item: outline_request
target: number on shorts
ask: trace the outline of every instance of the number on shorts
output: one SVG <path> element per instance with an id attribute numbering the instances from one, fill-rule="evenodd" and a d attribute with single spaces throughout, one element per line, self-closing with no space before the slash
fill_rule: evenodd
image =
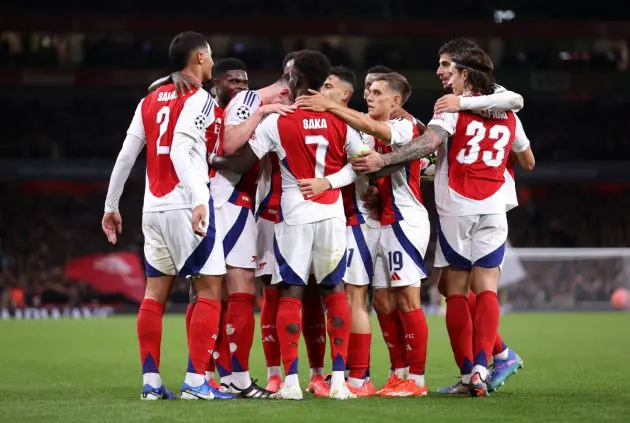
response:
<path id="1" fill-rule="evenodd" d="M 389 266 L 391 270 L 392 271 L 397 271 L 402 269 L 403 265 L 403 257 L 401 252 L 399 251 L 390 251 L 389 253 L 388 251 L 389 262 Z"/>
<path id="2" fill-rule="evenodd" d="M 476 121 L 471 121 L 466 128 L 466 135 L 473 137 L 467 142 L 467 146 L 461 149 L 456 158 L 459 163 L 464 164 L 472 164 L 477 162 L 481 148 L 480 144 L 486 137 L 486 129 L 482 122 Z M 505 156 L 505 150 L 510 138 L 510 132 L 509 128 L 503 125 L 495 125 L 490 128 L 488 138 L 497 141 L 493 146 L 494 151 L 483 151 L 482 156 L 482 160 L 488 167 L 497 167 L 501 165 Z"/>
<path id="3" fill-rule="evenodd" d="M 350 267 L 351 263 L 354 253 L 355 249 L 353 248 L 349 248 L 348 251 L 347 263 L 347 267 Z"/>
<path id="4" fill-rule="evenodd" d="M 329 142 L 324 136 L 318 135 L 309 135 L 305 137 L 305 144 L 316 144 L 315 171 L 315 178 L 323 178 L 325 170 L 325 164 L 326 154 Z"/>
<path id="5" fill-rule="evenodd" d="M 166 154 L 166 155 L 170 154 L 170 146 L 166 146 L 160 145 L 161 140 L 166 131 L 168 127 L 170 112 L 169 106 L 163 106 L 158 112 L 156 118 L 156 123 L 160 125 L 159 128 L 159 135 L 157 141 L 157 147 L 156 149 L 157 155 Z"/>

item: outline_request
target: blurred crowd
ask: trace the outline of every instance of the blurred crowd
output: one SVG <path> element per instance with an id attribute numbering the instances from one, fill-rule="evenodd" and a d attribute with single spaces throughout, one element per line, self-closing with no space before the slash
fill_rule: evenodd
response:
<path id="1" fill-rule="evenodd" d="M 47 98 L 56 98 L 55 102 L 36 100 L 20 100 L 19 107 L 14 103 L 0 103 L 0 113 L 5 119 L 4 130 L 11 142 L 0 143 L 0 158 L 99 158 L 113 160 L 117 154 L 138 100 L 147 92 L 141 88 L 134 90 L 118 90 L 116 95 L 101 95 L 98 91 L 91 95 L 75 96 L 57 92 L 46 94 Z M 630 156 L 630 133 L 627 129 L 626 116 L 630 115 L 630 103 L 616 102 L 603 103 L 594 101 L 582 102 L 542 103 L 535 100 L 526 100 L 525 107 L 519 114 L 528 136 L 532 142 L 538 163 L 551 163 L 575 161 L 621 161 Z M 412 95 L 406 107 L 413 115 L 426 122 L 432 117 L 433 103 L 426 102 L 426 97 Z M 38 125 L 24 125 L 24 110 L 38 119 Z M 359 91 L 355 96 L 354 107 L 362 111 L 365 107 Z"/>
<path id="2" fill-rule="evenodd" d="M 100 229 L 104 196 L 102 189 L 75 195 L 58 192 L 41 193 L 26 189 L 22 183 L 1 184 L 2 194 L 0 221 L 0 310 L 20 301 L 26 305 L 54 304 L 72 306 L 93 303 L 125 303 L 124 297 L 93 292 L 87 285 L 66 279 L 63 269 L 69 259 L 87 254 L 117 251 L 130 251 L 142 254 L 143 239 L 141 230 L 142 184 L 129 183 L 122 200 L 123 232 L 116 247 L 108 244 Z M 508 214 L 510 225 L 510 239 L 514 247 L 630 247 L 630 193 L 628 189 L 617 192 L 604 192 L 595 187 L 588 191 L 554 185 L 542 193 L 530 188 L 523 191 L 522 205 Z M 592 260 L 562 260 L 544 261 L 528 259 L 522 261 L 527 276 L 524 281 L 508 290 L 509 302 L 526 307 L 548 306 L 569 307 L 577 302 L 607 301 L 614 288 L 630 283 L 630 259 L 612 258 Z M 179 279 L 172 298 L 173 303 L 185 303 L 188 298 L 188 282 Z M 431 184 L 423 184 L 423 197 L 435 229 L 435 213 Z M 437 272 L 433 270 L 423 293 L 431 295 L 431 301 L 440 301 L 430 284 L 436 283 Z M 432 264 L 435 236 L 434 232 L 425 261 Z"/>
<path id="3" fill-rule="evenodd" d="M 324 37 L 305 39 L 297 38 L 288 46 L 281 37 L 230 37 L 215 44 L 227 46 L 214 52 L 217 57 L 239 57 L 254 70 L 276 70 L 286 53 L 305 48 L 315 48 L 327 54 L 333 63 L 360 70 L 369 68 L 375 64 L 383 64 L 395 69 L 404 70 L 414 69 L 431 70 L 436 66 L 436 52 L 444 41 L 440 38 L 390 36 L 382 39 L 366 38 L 360 43 L 345 41 L 343 37 Z M 125 35 L 114 37 L 91 35 L 69 42 L 71 35 L 39 33 L 21 34 L 13 39 L 20 48 L 12 48 L 8 38 L 3 38 L 0 32 L 0 66 L 22 66 L 138 69 L 169 68 L 170 64 L 166 55 L 169 41 L 169 36 L 137 36 Z M 481 39 L 475 40 L 490 52 L 498 71 L 521 72 L 554 70 L 563 71 L 604 71 L 611 72 L 628 69 L 628 45 L 626 41 L 602 39 L 599 43 L 592 40 L 576 40 L 564 43 L 557 42 L 540 43 L 535 39 L 527 40 L 509 38 L 489 40 Z M 80 45 L 76 53 L 69 54 L 69 45 Z"/>

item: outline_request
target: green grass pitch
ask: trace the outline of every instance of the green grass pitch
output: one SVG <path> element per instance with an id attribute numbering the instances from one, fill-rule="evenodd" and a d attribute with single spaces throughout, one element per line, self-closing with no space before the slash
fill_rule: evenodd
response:
<path id="1" fill-rule="evenodd" d="M 135 333 L 135 317 L 116 317 L 104 320 L 62 321 L 0 321 L 0 422 L 117 422 L 300 422 L 463 422 L 589 422 L 630 421 L 630 313 L 540 314 L 504 314 L 501 327 L 505 341 L 518 351 L 525 361 L 525 368 L 497 393 L 488 398 L 446 398 L 431 394 L 425 398 L 372 398 L 338 402 L 326 399 L 316 399 L 308 393 L 303 402 L 238 400 L 231 402 L 178 401 L 145 403 L 139 400 L 141 384 L 140 369 Z M 173 391 L 177 390 L 182 380 L 187 362 L 185 343 L 183 315 L 165 317 L 161 365 L 162 378 Z M 457 373 L 449 346 L 443 316 L 431 316 L 429 320 L 430 336 L 427 371 L 427 382 L 430 390 L 454 381 Z M 388 360 L 381 336 L 376 325 L 372 354 L 372 373 L 376 386 L 382 385 L 386 377 Z M 251 363 L 253 376 L 264 382 L 266 374 L 260 339 L 257 333 Z M 307 357 L 302 348 L 301 373 L 304 388 L 307 382 Z"/>

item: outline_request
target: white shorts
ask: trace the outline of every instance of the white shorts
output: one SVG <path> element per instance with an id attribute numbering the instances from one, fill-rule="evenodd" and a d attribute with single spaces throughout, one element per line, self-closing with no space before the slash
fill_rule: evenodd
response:
<path id="1" fill-rule="evenodd" d="M 256 223 L 258 228 L 257 249 L 257 266 L 255 276 L 257 277 L 269 275 L 273 275 L 275 265 L 274 244 L 274 236 L 275 222 L 263 218 L 259 218 Z"/>
<path id="2" fill-rule="evenodd" d="M 342 282 L 346 267 L 346 231 L 345 221 L 340 219 L 328 219 L 322 221 L 300 225 L 288 225 L 285 221 L 275 224 L 274 252 L 276 261 L 272 284 L 276 284 L 281 282 L 292 285 L 306 285 L 312 268 L 316 283 L 334 286 Z"/>
<path id="3" fill-rule="evenodd" d="M 192 209 L 182 209 L 159 212 L 144 212 L 142 219 L 142 228 L 145 240 L 144 244 L 145 270 L 147 277 L 156 277 L 168 275 L 180 275 L 186 277 L 197 275 L 224 275 L 226 270 L 221 241 L 221 231 L 216 227 L 213 208 L 209 207 L 209 223 L 206 236 L 202 237 L 195 234 L 192 228 Z"/>
<path id="4" fill-rule="evenodd" d="M 347 242 L 347 266 L 344 278 L 345 283 L 358 286 L 370 285 L 374 277 L 374 267 L 376 260 L 379 247 L 381 232 L 381 227 L 372 228 L 366 223 L 360 225 L 346 226 Z"/>
<path id="5" fill-rule="evenodd" d="M 374 288 L 387 288 L 413 286 L 420 286 L 422 279 L 427 277 L 428 273 L 423 260 L 427 249 L 430 233 L 430 228 L 428 220 L 426 225 L 420 226 L 412 226 L 403 220 L 381 228 L 380 246 L 377 255 L 373 285 Z"/>
<path id="6" fill-rule="evenodd" d="M 247 269 L 255 269 L 257 260 L 256 243 L 258 231 L 254 217 L 250 209 L 245 207 L 226 202 L 221 207 L 215 208 L 217 227 L 219 227 L 224 235 L 223 240 L 223 249 L 226 265 L 233 267 Z"/>
<path id="7" fill-rule="evenodd" d="M 503 262 L 508 231 L 507 219 L 505 214 L 495 214 L 491 215 L 455 216 L 439 216 L 438 237 L 434 267 L 441 267 L 452 266 L 459 269 L 470 269 L 474 266 L 489 268 L 501 267 Z"/>

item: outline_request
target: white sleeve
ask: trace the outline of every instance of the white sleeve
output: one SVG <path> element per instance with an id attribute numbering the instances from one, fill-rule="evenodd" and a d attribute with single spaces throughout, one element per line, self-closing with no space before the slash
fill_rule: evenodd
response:
<path id="1" fill-rule="evenodd" d="M 207 205 L 209 201 L 209 191 L 207 186 L 208 176 L 207 172 L 203 173 L 194 165 L 191 155 L 195 153 L 194 146 L 198 143 L 206 143 L 206 128 L 213 123 L 215 117 L 214 112 L 215 103 L 210 95 L 204 90 L 199 90 L 187 99 L 176 122 L 170 156 L 175 171 L 182 185 L 189 189 L 190 200 L 193 208 L 199 205 Z M 207 158 L 203 157 L 204 163 Z M 205 151 L 205 146 L 201 149 Z"/>
<path id="2" fill-rule="evenodd" d="M 353 155 L 358 154 L 363 151 L 371 150 L 370 146 L 367 143 L 367 136 L 366 136 L 349 125 L 346 125 L 347 127 L 346 133 L 345 148 L 348 157 L 352 157 Z"/>
<path id="3" fill-rule="evenodd" d="M 146 97 L 145 96 L 138 104 L 131 122 L 127 130 L 127 134 L 132 135 L 146 143 L 146 137 L 143 123 L 142 114 L 142 106 L 143 102 Z"/>
<path id="4" fill-rule="evenodd" d="M 445 130 L 451 135 L 455 133 L 458 117 L 458 113 L 435 113 L 430 121 L 427 125 L 427 127 L 432 125 L 439 126 Z"/>
<path id="5" fill-rule="evenodd" d="M 129 132 L 124 141 L 111 174 L 106 198 L 104 211 L 110 213 L 115 213 L 119 211 L 119 203 L 125 184 L 138 156 L 142 150 L 145 144 L 144 140 Z"/>
<path id="6" fill-rule="evenodd" d="M 515 114 L 516 122 L 516 129 L 515 138 L 512 147 L 512 151 L 516 153 L 520 153 L 526 151 L 530 146 L 530 142 L 525 132 L 522 124 L 519 118 Z"/>
<path id="7" fill-rule="evenodd" d="M 261 99 L 258 93 L 252 90 L 247 90 L 239 93 L 231 100 L 226 109 L 224 115 L 224 125 L 237 125 L 243 122 L 253 114 L 261 105 Z"/>
<path id="8" fill-rule="evenodd" d="M 332 189 L 336 189 L 345 186 L 349 185 L 354 182 L 355 182 L 358 177 L 358 175 L 353 171 L 351 163 L 347 163 L 344 167 L 337 172 L 332 174 L 325 177 L 330 183 Z"/>
<path id="9" fill-rule="evenodd" d="M 215 119 L 215 103 L 209 93 L 201 89 L 187 99 L 179 115 L 175 126 L 174 133 L 178 133 L 187 135 L 198 142 L 206 142 L 205 136 L 207 127 L 211 125 Z"/>
<path id="10" fill-rule="evenodd" d="M 460 106 L 462 110 L 485 110 L 508 111 L 519 112 L 523 107 L 524 103 L 523 98 L 521 95 L 511 91 L 507 91 L 504 87 L 498 86 L 493 94 L 485 96 L 460 96 Z"/>
<path id="11" fill-rule="evenodd" d="M 207 175 L 201 174 L 198 169 L 194 165 L 190 157 L 193 150 L 194 145 L 197 141 L 189 135 L 180 132 L 174 133 L 170 156 L 175 171 L 182 185 L 189 190 L 190 200 L 193 208 L 199 205 L 205 205 L 209 204 L 210 194 L 207 184 Z"/>
<path id="12" fill-rule="evenodd" d="M 277 122 L 279 117 L 279 114 L 272 114 L 263 120 L 257 127 L 253 137 L 249 141 L 249 145 L 253 152 L 259 159 L 265 156 L 268 152 L 275 151 L 280 144 L 280 139 Z"/>
<path id="13" fill-rule="evenodd" d="M 399 118 L 388 121 L 387 124 L 390 128 L 391 132 L 391 136 L 390 145 L 403 145 L 409 143 L 413 139 L 415 126 L 413 122 L 406 119 Z"/>

